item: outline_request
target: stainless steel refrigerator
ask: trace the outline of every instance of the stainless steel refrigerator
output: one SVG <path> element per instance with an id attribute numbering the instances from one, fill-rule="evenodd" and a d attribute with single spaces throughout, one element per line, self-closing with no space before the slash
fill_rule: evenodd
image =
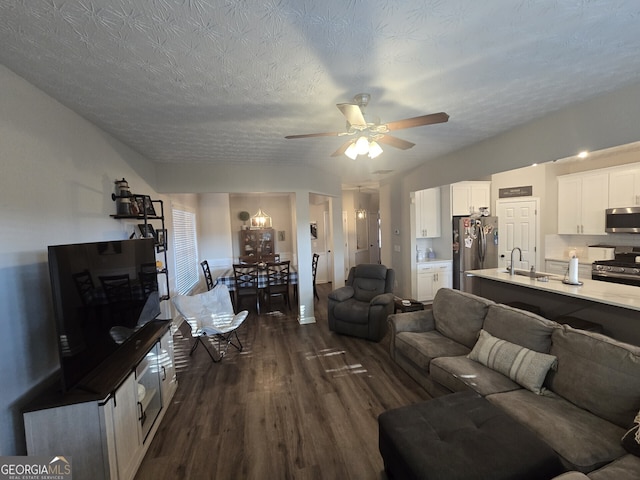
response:
<path id="1" fill-rule="evenodd" d="M 467 292 L 464 271 L 491 268 L 498 268 L 498 217 L 473 215 L 474 216 L 453 216 L 453 288 Z"/>

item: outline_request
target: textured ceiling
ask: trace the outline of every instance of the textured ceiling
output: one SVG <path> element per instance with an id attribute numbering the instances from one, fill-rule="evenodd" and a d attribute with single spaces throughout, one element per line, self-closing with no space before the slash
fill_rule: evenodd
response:
<path id="1" fill-rule="evenodd" d="M 401 171 L 501 132 L 563 106 L 637 81 L 640 68 L 640 3 L 636 0 L 321 0 L 0 0 L 0 63 L 155 162 L 292 165 L 311 164 L 340 173 L 344 184 L 365 184 L 386 178 L 379 170 Z M 358 91 L 372 94 L 367 112 L 379 116 L 383 122 L 443 111 L 451 115 L 448 123 L 397 131 L 393 135 L 418 144 L 405 152 L 388 146 L 377 160 L 328 157 L 345 139 L 331 137 L 285 140 L 284 135 L 343 130 L 346 122 L 334 104 L 349 101 Z"/>

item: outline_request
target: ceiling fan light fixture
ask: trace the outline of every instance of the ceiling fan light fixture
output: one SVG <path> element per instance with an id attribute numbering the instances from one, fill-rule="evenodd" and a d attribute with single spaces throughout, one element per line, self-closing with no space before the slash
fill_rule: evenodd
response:
<path id="1" fill-rule="evenodd" d="M 383 154 L 383 150 L 377 142 L 373 141 L 371 141 L 369 145 L 369 151 L 368 156 L 372 159 L 378 157 L 382 152 Z"/>
<path id="2" fill-rule="evenodd" d="M 346 156 L 353 160 L 355 160 L 358 155 L 358 154 L 355 141 L 354 143 L 353 141 L 346 150 L 345 153 Z"/>
<path id="3" fill-rule="evenodd" d="M 369 142 L 367 137 L 361 135 L 355 143 L 356 150 L 359 155 L 366 155 L 369 151 Z"/>

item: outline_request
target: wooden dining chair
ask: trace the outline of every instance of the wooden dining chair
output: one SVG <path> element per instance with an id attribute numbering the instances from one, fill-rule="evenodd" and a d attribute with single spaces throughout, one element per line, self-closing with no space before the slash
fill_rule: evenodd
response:
<path id="1" fill-rule="evenodd" d="M 207 290 L 209 291 L 213 289 L 214 285 L 214 284 L 210 270 L 207 260 L 205 260 L 201 262 L 201 266 L 203 270 L 204 276 L 206 282 Z"/>
<path id="2" fill-rule="evenodd" d="M 267 282 L 265 292 L 269 308 L 271 309 L 271 302 L 274 297 L 282 297 L 284 303 L 291 309 L 289 292 L 290 288 L 290 261 L 283 261 L 285 262 L 267 263 Z"/>
<path id="3" fill-rule="evenodd" d="M 248 254 L 250 255 L 243 255 L 239 256 L 239 263 L 249 264 L 252 263 L 256 263 L 258 260 L 256 256 L 252 254 Z"/>
<path id="4" fill-rule="evenodd" d="M 140 281 L 141 292 L 143 299 L 145 299 L 150 296 L 153 291 L 158 291 L 158 277 L 157 267 L 155 263 L 144 263 L 140 265 L 140 269 L 138 273 L 139 283 Z"/>
<path id="5" fill-rule="evenodd" d="M 253 263 L 251 264 L 233 264 L 235 291 L 234 289 L 235 309 L 239 309 L 242 299 L 247 298 L 255 297 L 256 312 L 260 315 L 260 292 L 258 283 L 259 275 L 258 263 Z"/>
<path id="6" fill-rule="evenodd" d="M 130 278 L 128 274 L 119 274 L 121 275 L 99 276 L 100 282 L 107 301 L 113 325 L 118 325 L 127 327 L 131 327 L 135 326 L 137 319 L 134 309 L 134 301 L 132 291 Z"/>

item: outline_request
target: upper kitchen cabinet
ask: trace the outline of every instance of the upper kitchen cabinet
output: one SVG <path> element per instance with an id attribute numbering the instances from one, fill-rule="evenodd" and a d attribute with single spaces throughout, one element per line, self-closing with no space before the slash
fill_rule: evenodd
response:
<path id="1" fill-rule="evenodd" d="M 440 190 L 440 187 L 428 189 L 415 192 L 415 210 L 416 238 L 432 238 L 441 236 Z"/>
<path id="2" fill-rule="evenodd" d="M 468 181 L 456 183 L 451 185 L 451 196 L 452 216 L 467 215 L 474 212 L 478 212 L 482 207 L 486 207 L 490 210 L 490 204 L 491 182 L 485 181 Z"/>
<path id="3" fill-rule="evenodd" d="M 605 211 L 608 207 L 609 197 L 609 172 L 591 172 L 558 176 L 558 234 L 605 234 Z"/>
<path id="4" fill-rule="evenodd" d="M 639 206 L 640 204 L 640 167 L 637 163 L 621 169 L 612 169 L 609 174 L 609 200 L 608 202 L 609 208 Z"/>

